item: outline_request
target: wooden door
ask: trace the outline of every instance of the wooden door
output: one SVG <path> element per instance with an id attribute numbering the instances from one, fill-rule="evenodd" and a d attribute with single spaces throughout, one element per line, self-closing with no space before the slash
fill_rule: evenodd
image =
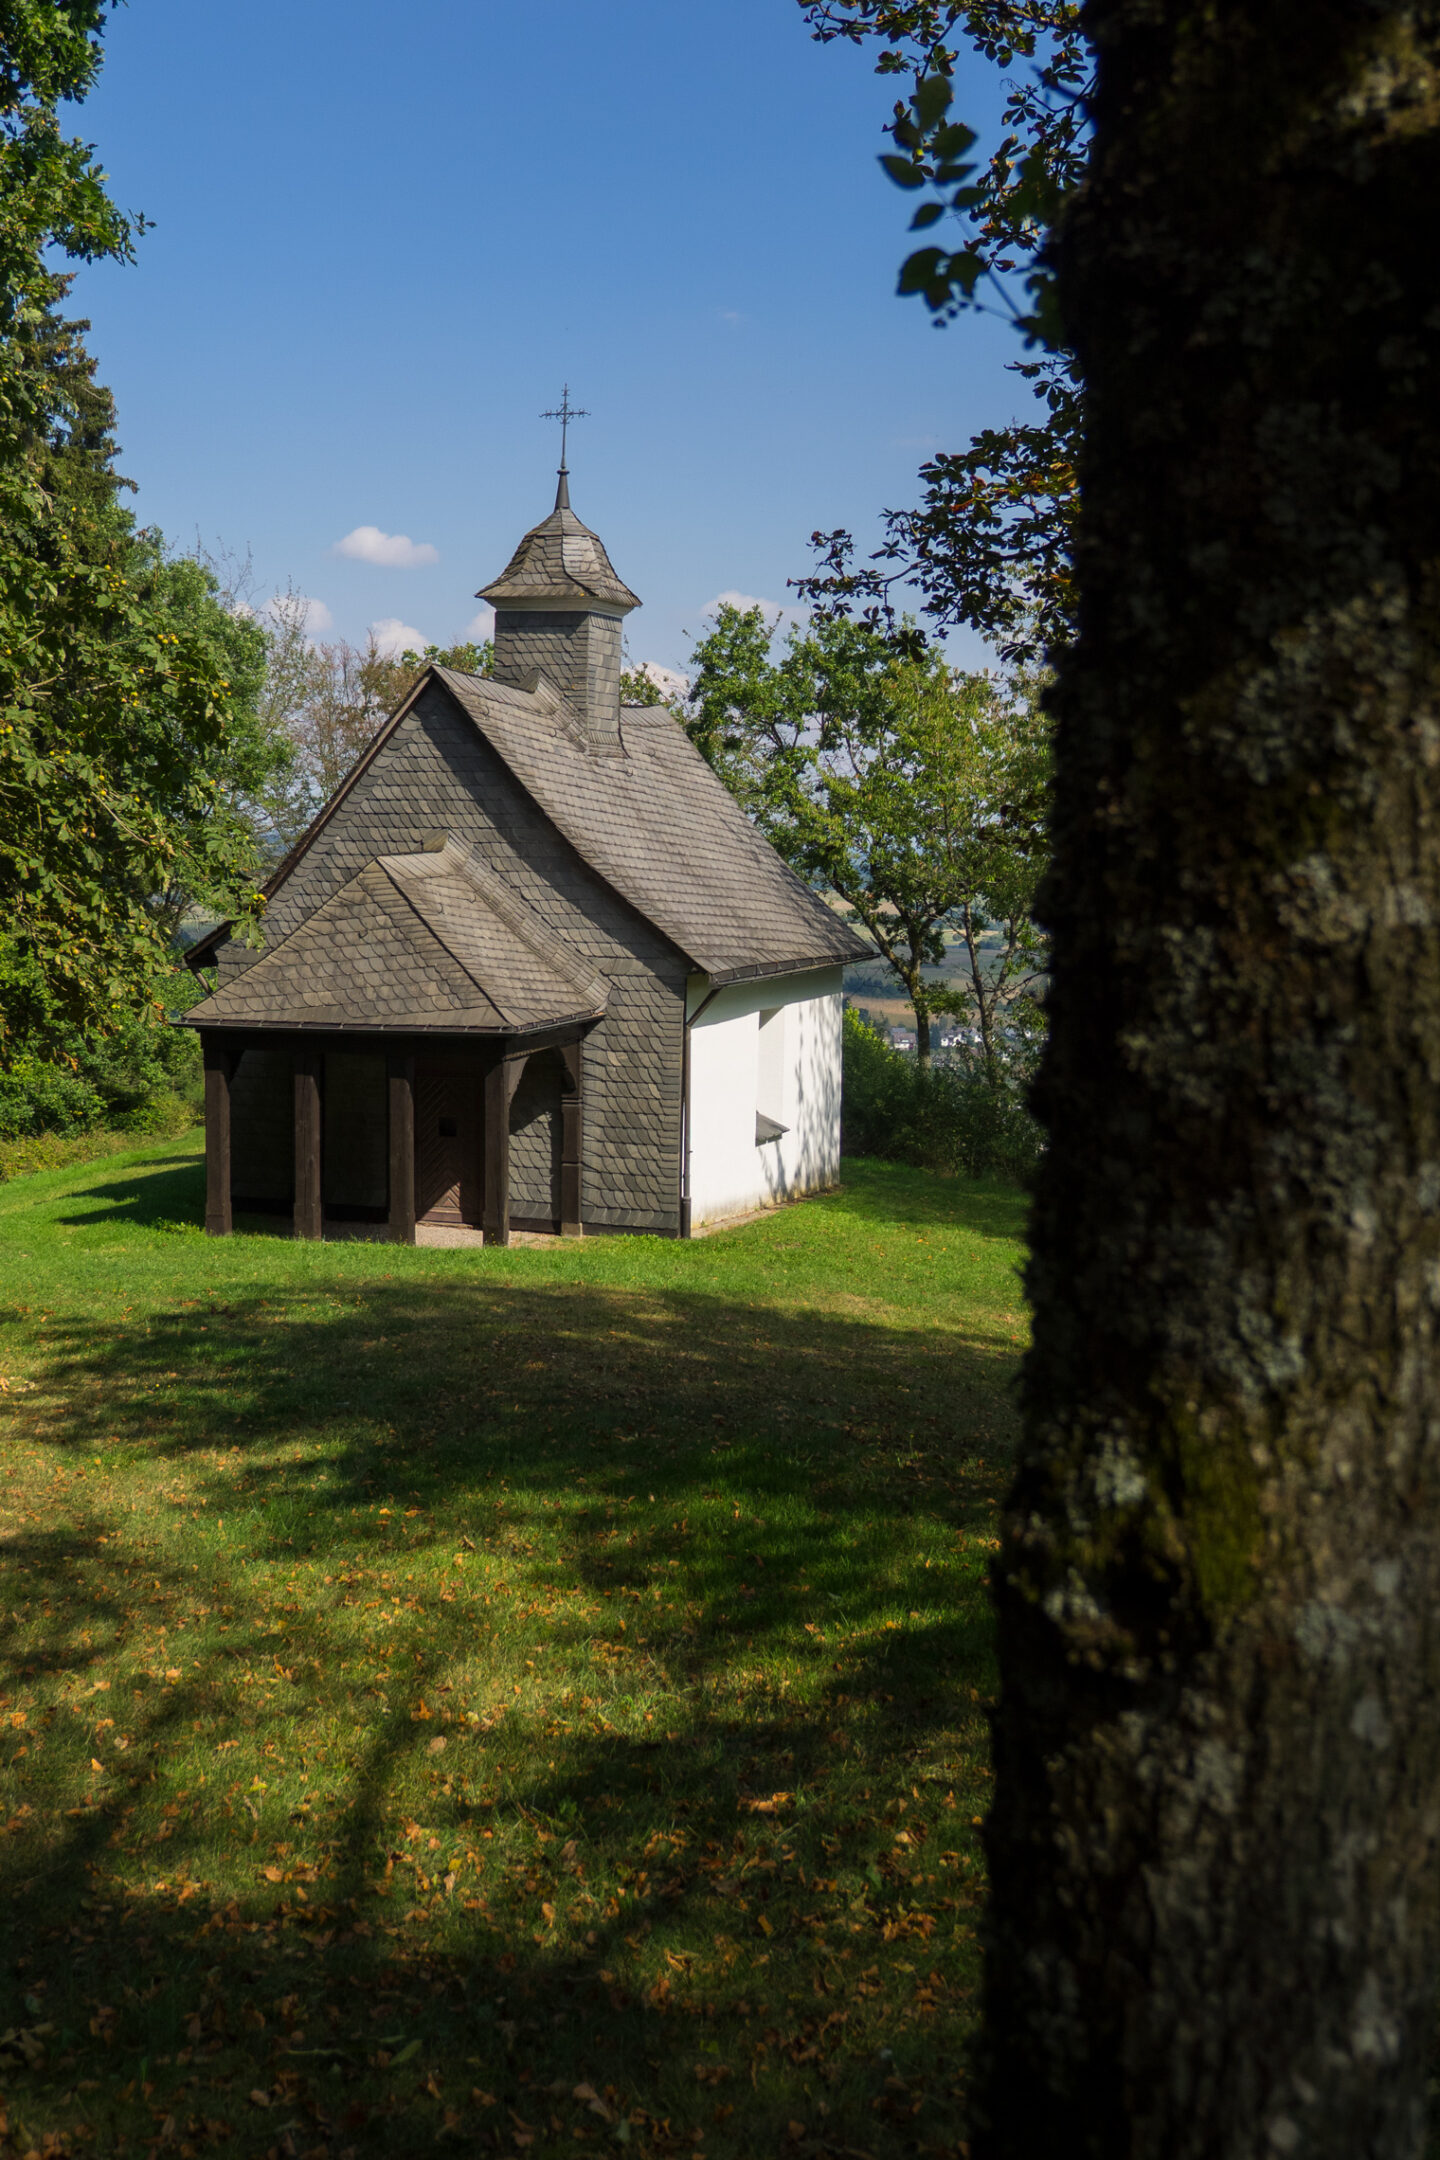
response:
<path id="1" fill-rule="evenodd" d="M 476 1168 L 478 1159 L 477 1078 L 466 1072 L 421 1064 L 417 1069 L 415 1088 L 416 1220 L 434 1224 L 457 1225 L 477 1219 Z"/>

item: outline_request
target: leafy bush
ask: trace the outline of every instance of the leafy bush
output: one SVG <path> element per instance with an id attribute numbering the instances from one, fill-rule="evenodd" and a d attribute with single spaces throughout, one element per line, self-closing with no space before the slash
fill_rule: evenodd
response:
<path id="1" fill-rule="evenodd" d="M 198 1041 L 189 1031 L 174 1029 L 157 1013 L 124 1013 L 103 1037 L 68 1027 L 49 1006 L 25 956 L 0 945 L 0 1001 L 10 1027 L 0 1039 L 0 1141 L 47 1135 L 68 1136 L 104 1128 L 145 1137 L 166 1137 L 196 1122 L 203 1099 L 203 1079 Z M 175 1003 L 190 1002 L 197 993 L 188 975 L 176 975 Z"/>
<path id="2" fill-rule="evenodd" d="M 29 1055 L 22 1055 L 0 1074 L 0 1138 L 9 1139 L 51 1133 L 64 1136 L 85 1131 L 104 1123 L 103 1103 L 96 1089 L 67 1066 L 48 1063 Z"/>
<path id="3" fill-rule="evenodd" d="M 1025 1074 L 1003 1070 L 993 1078 L 978 1060 L 935 1063 L 927 1070 L 913 1058 L 893 1049 L 880 1033 L 847 1008 L 844 1015 L 842 1141 L 844 1151 L 977 1177 L 993 1172 L 1024 1184 L 1034 1171 L 1044 1141 L 1040 1127 L 1025 1103 Z"/>

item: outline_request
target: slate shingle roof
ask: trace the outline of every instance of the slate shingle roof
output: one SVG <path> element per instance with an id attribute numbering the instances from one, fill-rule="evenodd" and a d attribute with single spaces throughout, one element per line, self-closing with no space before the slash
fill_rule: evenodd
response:
<path id="1" fill-rule="evenodd" d="M 546 697 L 440 667 L 434 671 L 543 811 L 592 867 L 682 951 L 696 969 L 720 980 L 868 958 L 870 949 L 783 863 L 664 707 L 624 707 L 622 714 L 623 756 L 596 757 L 585 748 L 579 732 Z"/>
<path id="2" fill-rule="evenodd" d="M 372 1028 L 507 1033 L 598 1017 L 604 1009 L 604 988 L 486 867 L 464 850 L 448 843 L 434 852 L 379 857 L 354 876 L 273 949 L 183 1017 L 187 1024 L 286 1028 Z"/>
<path id="3" fill-rule="evenodd" d="M 641 605 L 637 597 L 617 576 L 600 539 L 571 511 L 563 473 L 554 511 L 523 538 L 502 575 L 476 595 L 499 607 L 520 606 L 574 609 L 598 602 L 627 612 Z"/>

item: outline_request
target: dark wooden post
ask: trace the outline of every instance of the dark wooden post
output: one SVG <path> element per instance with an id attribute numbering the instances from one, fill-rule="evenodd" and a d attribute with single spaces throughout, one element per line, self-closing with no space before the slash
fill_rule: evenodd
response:
<path id="1" fill-rule="evenodd" d="M 562 1150 L 560 1208 L 562 1237 L 583 1236 L 582 1194 L 583 1094 L 583 1044 L 578 1041 L 562 1047 L 561 1056 L 566 1073 L 567 1087 L 562 1099 Z"/>
<path id="2" fill-rule="evenodd" d="M 323 1207 L 321 1161 L 321 1104 L 320 1087 L 321 1053 L 305 1047 L 294 1054 L 294 1237 L 315 1240 L 323 1238 Z"/>
<path id="3" fill-rule="evenodd" d="M 230 1235 L 232 1230 L 231 1178 L 231 1110 L 230 1083 L 236 1061 L 234 1050 L 212 1039 L 207 1032 L 203 1050 L 204 1078 L 206 1171 L 207 1182 L 206 1231 L 209 1236 Z"/>
<path id="4" fill-rule="evenodd" d="M 416 1241 L 414 1058 L 394 1054 L 387 1060 L 389 1145 L 388 1191 L 389 1197 L 388 1227 L 391 1241 L 414 1245 Z"/>
<path id="5" fill-rule="evenodd" d="M 529 1054 L 501 1054 L 485 1077 L 485 1182 L 483 1216 L 483 1236 L 485 1244 L 508 1245 L 510 1238 L 509 1201 L 510 1143 L 509 1119 L 512 1099 Z"/>

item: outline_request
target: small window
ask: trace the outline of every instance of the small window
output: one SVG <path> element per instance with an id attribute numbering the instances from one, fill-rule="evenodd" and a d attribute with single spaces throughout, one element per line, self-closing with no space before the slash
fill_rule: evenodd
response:
<path id="1" fill-rule="evenodd" d="M 756 1146 L 779 1139 L 788 1129 L 784 1122 L 785 1098 L 785 1007 L 760 1011 L 758 1018 L 756 1089 Z"/>

